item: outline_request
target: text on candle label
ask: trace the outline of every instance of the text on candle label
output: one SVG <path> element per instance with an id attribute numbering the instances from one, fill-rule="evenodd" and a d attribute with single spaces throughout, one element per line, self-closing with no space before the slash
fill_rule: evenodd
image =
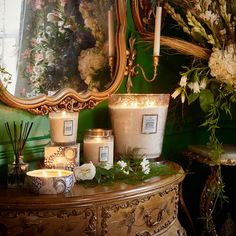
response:
<path id="1" fill-rule="evenodd" d="M 142 133 L 145 134 L 152 134 L 157 132 L 157 124 L 158 120 L 158 116 L 157 114 L 155 115 L 143 115 L 142 124 Z"/>

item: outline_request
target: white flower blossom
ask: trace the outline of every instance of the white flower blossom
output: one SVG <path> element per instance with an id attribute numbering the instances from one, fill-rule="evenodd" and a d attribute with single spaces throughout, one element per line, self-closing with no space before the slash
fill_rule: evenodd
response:
<path id="1" fill-rule="evenodd" d="M 149 163 L 149 160 L 146 159 L 148 158 L 144 158 L 140 164 L 142 167 L 149 165 L 150 161 Z"/>
<path id="2" fill-rule="evenodd" d="M 82 80 L 86 81 L 86 83 L 90 83 L 95 72 L 104 67 L 106 63 L 106 59 L 107 59 L 100 49 L 95 47 L 94 48 L 90 48 L 86 50 L 82 50 L 78 59 L 78 69 L 80 72 L 80 73 Z"/>
<path id="3" fill-rule="evenodd" d="M 125 169 L 123 168 L 127 167 L 127 163 L 122 160 L 120 161 L 117 162 L 117 164 L 122 168 L 120 169 Z"/>
<path id="4" fill-rule="evenodd" d="M 55 51 L 51 49 L 48 49 L 45 54 L 45 58 L 48 63 L 51 64 L 52 64 L 55 59 Z"/>
<path id="5" fill-rule="evenodd" d="M 185 93 L 183 91 L 181 94 L 181 102 L 184 103 L 186 98 Z"/>
<path id="6" fill-rule="evenodd" d="M 145 174 L 149 174 L 150 172 L 149 159 L 148 161 L 145 157 L 140 164 L 142 168 L 142 172 Z"/>
<path id="7" fill-rule="evenodd" d="M 92 180 L 95 176 L 96 172 L 96 168 L 91 161 L 90 163 L 84 164 L 80 166 L 74 168 L 74 173 L 76 180 Z"/>
<path id="8" fill-rule="evenodd" d="M 235 46 L 231 44 L 224 49 L 226 50 L 221 50 L 217 48 L 214 48 L 209 60 L 208 64 L 209 66 L 211 75 L 221 82 L 230 84 L 236 87 L 236 61 Z"/>
<path id="9" fill-rule="evenodd" d="M 181 88 L 177 88 L 171 95 L 172 98 L 174 99 L 180 95 L 181 93 Z"/>
<path id="10" fill-rule="evenodd" d="M 60 19 L 58 14 L 56 13 L 48 13 L 47 16 L 47 21 L 50 22 L 55 23 L 59 21 L 59 19 Z"/>
<path id="11" fill-rule="evenodd" d="M 182 76 L 180 81 L 179 84 L 181 87 L 185 87 L 187 84 L 187 77 L 186 76 Z"/>
<path id="12" fill-rule="evenodd" d="M 200 86 L 200 89 L 205 89 L 207 85 L 207 79 L 203 78 L 205 79 L 201 80 L 200 84 L 199 88 Z"/>
<path id="13" fill-rule="evenodd" d="M 208 21 L 213 25 L 214 24 L 218 24 L 217 18 L 218 20 L 218 15 L 213 13 L 211 13 L 213 12 L 208 10 L 206 11 L 205 12 L 202 17 L 204 19 Z"/>
<path id="14" fill-rule="evenodd" d="M 194 82 L 192 82 L 188 84 L 188 86 L 192 91 L 193 89 L 193 93 L 199 93 L 200 91 L 200 86 L 198 82 L 196 81 Z"/>
<path id="15" fill-rule="evenodd" d="M 120 161 L 117 162 L 117 163 L 120 167 L 123 173 L 128 175 L 129 174 L 129 170 L 124 169 L 127 167 L 127 163 L 122 160 Z"/>

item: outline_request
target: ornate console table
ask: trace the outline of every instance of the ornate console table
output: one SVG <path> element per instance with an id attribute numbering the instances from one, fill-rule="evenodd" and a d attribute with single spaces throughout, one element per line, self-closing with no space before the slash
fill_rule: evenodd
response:
<path id="1" fill-rule="evenodd" d="M 45 236 L 54 235 L 72 236 L 77 235 L 99 235 L 106 236 L 124 235 L 147 236 L 152 235 L 175 236 L 184 236 L 187 234 L 180 224 L 177 217 L 178 213 L 179 189 L 179 185 L 183 180 L 185 175 L 181 167 L 174 163 L 168 163 L 178 172 L 170 176 L 165 176 L 153 178 L 145 182 L 140 183 L 136 185 L 128 185 L 121 183 L 117 183 L 112 186 L 99 186 L 92 188 L 85 188 L 77 184 L 69 194 L 63 195 L 35 195 L 23 190 L 9 189 L 1 187 L 0 202 L 0 235 L 7 235 L 11 236 L 20 235 L 41 235 Z"/>
<path id="2" fill-rule="evenodd" d="M 221 165 L 228 166 L 236 166 L 236 150 L 235 146 L 224 145 L 224 153 L 221 155 L 219 164 L 212 163 L 211 158 L 211 150 L 204 145 L 194 145 L 189 147 L 187 151 L 183 155 L 189 159 L 189 165 L 188 170 L 193 162 L 191 161 L 196 161 L 203 164 L 207 165 L 210 169 L 209 175 L 206 177 L 205 185 L 202 190 L 201 194 L 200 203 L 200 218 L 204 220 L 204 229 L 209 235 L 214 236 L 218 236 L 216 229 L 213 217 L 215 208 L 215 204 L 217 200 L 217 195 L 211 192 L 218 187 L 217 186 L 221 184 L 221 168 L 220 170 Z"/>

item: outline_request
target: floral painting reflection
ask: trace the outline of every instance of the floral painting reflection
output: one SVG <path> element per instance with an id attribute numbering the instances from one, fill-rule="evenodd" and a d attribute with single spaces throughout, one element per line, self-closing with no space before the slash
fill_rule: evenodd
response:
<path id="1" fill-rule="evenodd" d="M 60 89 L 69 87 L 81 92 L 89 90 L 94 91 L 104 91 L 112 81 L 109 70 L 108 41 L 108 11 L 114 7 L 114 0 L 23 0 L 21 6 L 20 29 L 18 61 L 17 81 L 15 95 L 19 97 L 25 97 L 30 98 L 42 94 L 53 95 Z"/>

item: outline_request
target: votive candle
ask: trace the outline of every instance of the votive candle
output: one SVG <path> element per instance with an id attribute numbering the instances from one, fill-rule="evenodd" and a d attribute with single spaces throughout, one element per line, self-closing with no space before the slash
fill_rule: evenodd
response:
<path id="1" fill-rule="evenodd" d="M 50 127 L 51 140 L 53 144 L 75 144 L 76 142 L 77 136 L 78 120 L 78 116 L 79 116 L 78 112 L 73 112 L 62 111 L 58 112 L 51 112 L 49 113 Z"/>
<path id="2" fill-rule="evenodd" d="M 112 134 L 112 130 L 102 129 L 90 129 L 86 131 L 83 143 L 84 147 L 83 149 L 84 151 L 84 160 L 85 162 L 89 162 L 91 161 L 95 164 L 106 164 L 113 165 L 114 149 L 114 139 Z"/>

